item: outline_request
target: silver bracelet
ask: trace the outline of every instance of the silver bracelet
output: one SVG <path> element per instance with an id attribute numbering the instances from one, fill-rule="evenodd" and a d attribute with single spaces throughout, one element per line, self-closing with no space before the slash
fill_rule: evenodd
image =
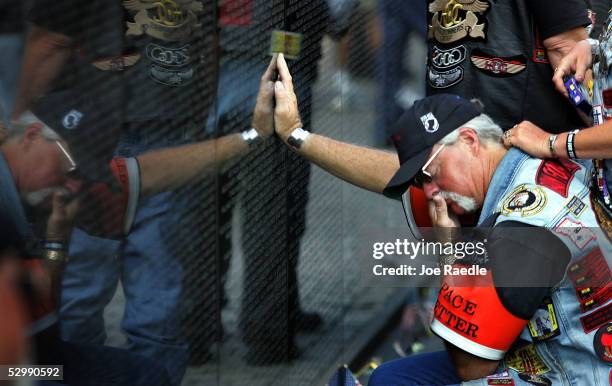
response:
<path id="1" fill-rule="evenodd" d="M 296 149 L 300 149 L 303 144 L 308 137 L 311 133 L 307 131 L 302 128 L 295 128 L 291 133 L 287 140 L 287 143 L 291 146 Z"/>
<path id="2" fill-rule="evenodd" d="M 253 147 L 255 145 L 259 143 L 263 140 L 256 129 L 255 128 L 251 128 L 248 130 L 246 130 L 241 133 L 242 138 L 246 143 L 249 147 Z"/>
<path id="3" fill-rule="evenodd" d="M 556 134 L 552 135 L 550 135 L 548 141 L 549 149 L 551 153 L 552 156 L 556 158 L 557 156 L 555 150 L 555 146 L 554 148 L 558 135 Z"/>

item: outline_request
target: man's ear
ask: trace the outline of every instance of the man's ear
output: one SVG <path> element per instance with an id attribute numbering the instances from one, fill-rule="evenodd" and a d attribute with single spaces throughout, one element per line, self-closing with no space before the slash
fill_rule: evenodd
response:
<path id="1" fill-rule="evenodd" d="M 42 128 L 39 124 L 33 123 L 35 124 L 31 124 L 25 129 L 23 137 L 23 142 L 24 146 L 29 147 L 33 142 L 41 137 L 42 133 Z"/>
<path id="2" fill-rule="evenodd" d="M 480 147 L 480 140 L 478 136 L 474 130 L 470 128 L 464 127 L 459 129 L 459 140 L 466 146 L 467 146 L 471 153 L 475 156 L 479 155 Z"/>

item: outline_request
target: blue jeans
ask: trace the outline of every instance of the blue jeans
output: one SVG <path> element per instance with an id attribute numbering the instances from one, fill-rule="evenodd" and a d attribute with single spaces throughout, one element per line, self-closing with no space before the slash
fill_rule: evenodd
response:
<path id="1" fill-rule="evenodd" d="M 3 58 L 0 62 L 0 120 L 8 120 L 14 106 L 15 96 L 18 76 L 20 69 L 23 50 L 23 36 L 20 34 L 0 34 L 0 50 Z"/>
<path id="2" fill-rule="evenodd" d="M 172 191 L 141 199 L 130 234 L 121 240 L 111 240 L 92 236 L 77 228 L 73 233 L 70 246 L 70 261 L 65 270 L 64 275 L 60 315 L 62 338 L 68 341 L 103 345 L 106 338 L 103 314 L 104 309 L 114 295 L 119 280 L 121 280 L 126 301 L 124 317 L 121 326 L 127 337 L 128 350 L 159 361 L 165 365 L 173 384 L 180 384 L 185 371 L 187 360 L 187 345 L 180 336 L 181 298 L 183 273 L 181 262 L 177 258 L 180 246 L 176 241 L 180 226 L 181 204 Z M 121 156 L 134 156 L 152 148 L 170 146 L 167 140 L 149 140 L 146 135 L 135 137 L 123 134 L 116 153 Z"/>
<path id="3" fill-rule="evenodd" d="M 417 355 L 388 362 L 383 364 L 374 371 L 369 380 L 369 386 L 438 386 L 457 385 L 461 383 L 461 379 L 457 375 L 451 360 L 446 351 L 437 352 Z"/>

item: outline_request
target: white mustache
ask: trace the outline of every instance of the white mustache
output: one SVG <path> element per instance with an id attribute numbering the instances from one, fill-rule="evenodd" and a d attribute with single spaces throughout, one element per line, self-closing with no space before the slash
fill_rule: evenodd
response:
<path id="1" fill-rule="evenodd" d="M 474 212 L 478 209 L 478 205 L 475 199 L 453 192 L 441 191 L 442 197 L 454 201 L 457 205 L 463 209 L 468 213 Z"/>
<path id="2" fill-rule="evenodd" d="M 24 194 L 24 198 L 27 203 L 31 206 L 38 206 L 50 196 L 57 192 L 68 194 L 70 193 L 68 189 L 61 187 L 50 187 L 35 191 Z"/>

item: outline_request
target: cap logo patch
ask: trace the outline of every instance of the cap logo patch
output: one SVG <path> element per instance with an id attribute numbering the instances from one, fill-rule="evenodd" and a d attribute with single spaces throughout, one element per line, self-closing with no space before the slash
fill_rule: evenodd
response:
<path id="1" fill-rule="evenodd" d="M 420 119 L 424 127 L 426 132 L 432 133 L 436 132 L 439 128 L 439 123 L 435 116 L 430 112 L 420 117 Z"/>
<path id="2" fill-rule="evenodd" d="M 67 113 L 64 117 L 62 121 L 63 126 L 67 129 L 75 129 L 79 124 L 84 114 L 76 110 L 71 110 L 71 111 Z"/>

